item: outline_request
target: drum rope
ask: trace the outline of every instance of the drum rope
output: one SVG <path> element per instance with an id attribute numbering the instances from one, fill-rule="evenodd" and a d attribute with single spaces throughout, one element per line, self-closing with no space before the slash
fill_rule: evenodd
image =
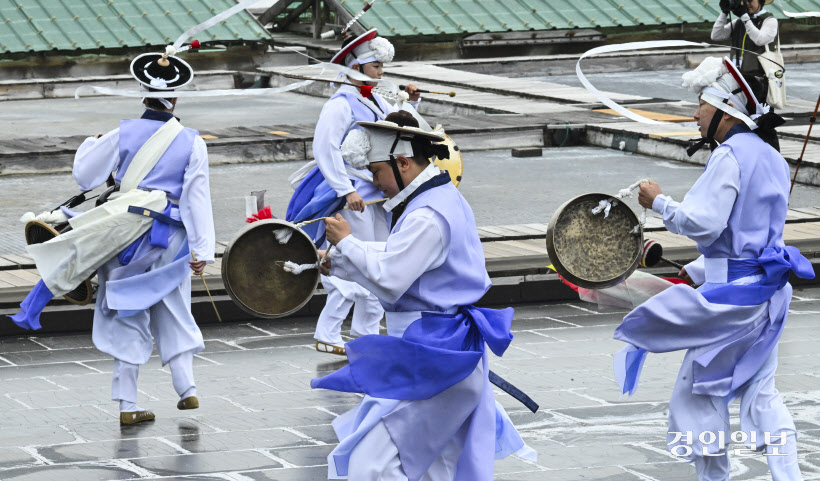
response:
<path id="1" fill-rule="evenodd" d="M 634 196 L 633 191 L 638 188 L 642 183 L 648 183 L 648 179 L 644 178 L 637 181 L 624 189 L 620 189 L 618 194 L 608 199 L 604 199 L 599 202 L 598 206 L 592 209 L 592 214 L 597 215 L 603 211 L 604 213 L 604 218 L 607 218 L 612 207 L 617 205 L 619 200 L 626 198 L 633 198 Z M 640 223 L 640 228 L 644 226 L 646 222 L 647 209 L 643 207 L 639 221 Z M 635 231 L 640 230 L 637 225 Z"/>

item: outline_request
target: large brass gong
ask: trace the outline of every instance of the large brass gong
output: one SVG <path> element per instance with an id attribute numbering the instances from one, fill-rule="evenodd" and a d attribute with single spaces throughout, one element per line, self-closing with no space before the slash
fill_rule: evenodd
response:
<path id="1" fill-rule="evenodd" d="M 300 264 L 314 264 L 318 262 L 318 253 L 310 238 L 293 224 L 280 219 L 267 219 L 252 223 L 240 231 L 229 244 L 224 252 L 221 273 L 226 290 L 237 305 L 253 316 L 264 318 L 276 318 L 286 316 L 297 311 L 307 303 L 314 293 L 319 280 L 319 269 L 308 269 L 297 275 L 285 271 L 282 265 L 284 261 L 290 261 Z M 275 232 L 281 229 L 291 230 L 292 234 L 287 242 L 282 244 L 277 240 Z"/>
<path id="2" fill-rule="evenodd" d="M 596 289 L 614 286 L 626 279 L 637 268 L 643 245 L 643 232 L 638 217 L 627 205 L 609 195 L 600 193 L 588 193 L 570 200 L 557 209 L 549 224 L 546 241 L 549 258 L 558 273 L 574 284 L 585 288 Z M 591 213 L 603 199 L 609 199 L 612 205 L 608 217 L 602 212 L 595 214 Z"/>

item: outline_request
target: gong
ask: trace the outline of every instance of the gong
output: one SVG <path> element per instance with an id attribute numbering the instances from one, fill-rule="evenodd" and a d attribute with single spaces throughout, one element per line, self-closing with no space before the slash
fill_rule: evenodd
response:
<path id="1" fill-rule="evenodd" d="M 558 208 L 551 219 L 547 232 L 546 241 L 549 258 L 558 273 L 572 283 L 585 288 L 598 289 L 614 286 L 626 279 L 637 267 L 641 257 L 643 245 L 643 231 L 638 216 L 622 201 L 614 198 L 610 195 L 599 193 L 588 193 L 570 200 Z M 601 200 L 610 200 L 611 206 L 608 216 L 603 212 L 593 214 L 593 209 L 599 206 Z"/>
<path id="2" fill-rule="evenodd" d="M 242 229 L 227 246 L 223 256 L 221 271 L 223 282 L 228 294 L 239 307 L 253 316 L 264 318 L 276 318 L 286 316 L 297 311 L 305 305 L 313 295 L 318 284 L 320 274 L 318 269 L 308 269 L 297 275 L 284 270 L 282 264 L 286 261 L 291 261 L 297 264 L 316 264 L 319 260 L 317 251 L 309 236 L 293 224 L 279 219 L 266 219 L 251 224 Z M 283 229 L 292 232 L 286 243 L 278 242 L 276 232 Z"/>

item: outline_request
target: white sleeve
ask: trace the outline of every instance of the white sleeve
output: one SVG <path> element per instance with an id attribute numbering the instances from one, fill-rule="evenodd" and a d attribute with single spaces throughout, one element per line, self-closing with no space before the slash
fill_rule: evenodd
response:
<path id="1" fill-rule="evenodd" d="M 711 245 L 725 229 L 739 191 L 740 173 L 737 161 L 728 147 L 723 147 L 715 150 L 708 163 L 705 171 L 679 204 L 670 197 L 662 194 L 656 197 L 652 207 L 654 211 L 663 216 L 664 224 L 670 232 L 687 236 L 698 243 L 705 246 Z"/>
<path id="2" fill-rule="evenodd" d="M 747 15 L 743 15 L 748 18 L 744 23 L 745 28 L 749 38 L 758 46 L 768 45 L 774 41 L 777 34 L 778 26 L 777 18 L 771 17 L 764 20 L 759 30 Z"/>
<path id="3" fill-rule="evenodd" d="M 386 243 L 374 242 L 364 242 L 351 235 L 343 239 L 331 255 L 331 269 L 330 274 L 359 284 L 377 296 L 380 300 L 391 304 L 396 302 L 422 274 L 443 264 L 446 257 L 449 244 L 449 230 L 443 218 L 433 210 L 425 207 L 417 210 L 408 215 L 402 224 L 400 230 L 390 235 Z"/>
<path id="4" fill-rule="evenodd" d="M 119 163 L 119 127 L 97 139 L 89 136 L 78 149 L 75 155 L 73 167 L 73 177 L 83 191 L 91 190 L 103 184 Z"/>
<path id="5" fill-rule="evenodd" d="M 194 142 L 192 153 L 184 175 L 182 192 L 179 202 L 180 216 L 187 233 L 190 250 L 196 254 L 198 260 L 213 264 L 215 249 L 215 235 L 210 191 L 209 186 L 209 169 L 207 149 L 205 142 L 201 137 L 197 136 Z"/>
<path id="6" fill-rule="evenodd" d="M 730 38 L 732 27 L 732 23 L 728 21 L 728 15 L 724 13 L 721 13 L 715 22 L 711 34 L 711 40 L 716 41 L 722 41 L 727 40 Z"/>
<path id="7" fill-rule="evenodd" d="M 332 189 L 337 193 L 337 197 L 341 197 L 355 191 L 346 169 L 341 152 L 342 141 L 352 121 L 352 114 L 350 107 L 344 99 L 335 99 L 327 102 L 323 108 L 316 126 L 313 142 L 313 152 L 318 168 Z"/>

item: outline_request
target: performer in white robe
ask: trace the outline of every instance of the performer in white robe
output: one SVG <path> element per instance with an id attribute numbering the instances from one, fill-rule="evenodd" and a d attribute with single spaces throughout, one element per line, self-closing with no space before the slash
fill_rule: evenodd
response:
<path id="1" fill-rule="evenodd" d="M 393 105 L 386 101 L 368 85 L 359 88 L 343 84 L 323 108 L 316 126 L 313 144 L 315 163 L 310 163 L 301 169 L 302 173 L 312 168 L 303 179 L 298 172 L 295 176 L 299 183 L 288 207 L 286 220 L 296 222 L 330 215 L 347 204 L 351 209 L 341 211 L 341 215 L 350 223 L 358 238 L 367 241 L 385 241 L 389 231 L 387 216 L 383 210 L 375 207 L 365 208 L 364 202 L 380 199 L 382 195 L 372 183 L 372 177 L 367 170 L 351 168 L 345 161 L 340 150 L 342 143 L 349 132 L 358 128 L 356 121 L 381 119 L 402 107 L 403 101 Z M 317 351 L 344 354 L 341 326 L 349 311 L 354 308 L 350 335 L 356 337 L 367 334 L 377 334 L 384 312 L 376 297 L 358 284 L 330 276 L 321 276 L 322 284 L 327 293 L 327 302 L 318 319 L 315 335 Z M 386 39 L 378 36 L 375 28 L 358 37 L 348 38 L 330 62 L 344 65 L 375 79 L 382 78 L 384 64 L 393 60 L 394 48 Z M 305 231 L 312 237 L 317 246 L 324 245 L 324 224 L 316 223 L 305 227 Z M 409 95 L 409 108 L 415 109 L 421 100 L 414 85 L 408 85 L 405 90 Z M 362 84 L 359 80 L 347 79 L 349 83 Z"/>
<path id="2" fill-rule="evenodd" d="M 163 366 L 169 363 L 174 387 L 180 398 L 177 408 L 194 409 L 198 407 L 192 364 L 194 354 L 204 349 L 202 335 L 191 313 L 191 271 L 201 275 L 206 264 L 213 262 L 215 242 L 209 186 L 208 159 L 205 143 L 195 130 L 182 127 L 173 114 L 177 98 L 143 99 L 147 108 L 141 118 L 122 121 L 119 128 L 104 135 L 88 138 L 76 152 L 73 176 L 83 191 L 101 186 L 112 172 L 121 190 L 108 202 L 82 214 L 64 210 L 74 230 L 43 244 L 28 247 L 44 279 L 22 305 L 23 311 L 13 319 L 24 327 L 39 328 L 39 313 L 52 296 L 63 291 L 61 284 L 71 286 L 78 271 L 81 278 L 96 269 L 99 282 L 92 334 L 95 347 L 115 358 L 111 398 L 119 403 L 121 424 L 129 424 L 154 419 L 154 414 L 137 406 L 137 380 L 139 366 L 148 362 L 155 340 Z M 145 90 L 170 92 L 188 83 L 194 77 L 191 68 L 178 57 L 158 54 L 144 54 L 134 60 L 130 69 Z M 147 197 L 156 201 L 133 207 L 129 199 Z M 124 233 L 122 226 L 135 226 Z"/>
<path id="3" fill-rule="evenodd" d="M 364 336 L 346 344 L 349 366 L 311 383 L 313 387 L 366 394 L 358 407 L 334 420 L 333 425 L 341 442 L 328 457 L 329 478 L 362 481 L 445 481 L 490 481 L 493 476 L 494 461 L 515 453 L 533 460 L 536 453 L 525 445 L 502 408 L 495 400 L 488 378 L 488 350 L 501 357 L 513 337 L 510 331 L 513 309 L 496 310 L 473 307 L 491 286 L 472 211 L 448 176 L 427 160 L 433 155 L 447 157 L 448 147 L 430 143 L 444 139 L 441 134 L 381 121 L 374 123 L 362 122 L 366 131 L 352 131 L 343 149 L 358 153 L 347 160 L 357 167 L 369 167 L 376 185 L 391 198 L 385 205 L 398 218 L 386 242 L 365 242 L 351 234 L 351 227 L 342 216 L 326 220 L 328 240 L 335 246 L 329 261 L 329 274 L 361 284 L 377 296 L 385 309 L 389 336 Z M 414 126 L 411 115 L 400 112 L 386 118 Z"/>
<path id="4" fill-rule="evenodd" d="M 722 142 L 712 153 L 704 172 L 680 203 L 663 194 L 657 183 L 642 184 L 638 202 L 662 215 L 667 230 L 692 238 L 703 255 L 680 272 L 700 286 L 697 290 L 678 284 L 658 294 L 628 314 L 613 336 L 629 344 L 615 356 L 615 373 L 624 394 L 635 392 L 646 353 L 687 349 L 670 401 L 668 443 L 671 451 L 692 461 L 701 481 L 728 481 L 730 466 L 726 445 L 730 442 L 729 403 L 740 398 L 740 428 L 750 449 L 766 452 L 773 481 L 796 481 L 802 479 L 797 462 L 796 427 L 774 384 L 774 376 L 777 365 L 777 343 L 785 324 L 792 292 L 788 279 L 791 272 L 802 278 L 814 278 L 812 266 L 794 247 L 786 247 L 782 237 L 789 197 L 789 166 L 778 151 L 774 128 L 783 122 L 756 99 L 753 81 L 747 81 L 728 59 L 707 58 L 695 71 L 684 75 L 684 84 L 700 95 L 700 105 L 694 117 L 706 142 Z"/>

